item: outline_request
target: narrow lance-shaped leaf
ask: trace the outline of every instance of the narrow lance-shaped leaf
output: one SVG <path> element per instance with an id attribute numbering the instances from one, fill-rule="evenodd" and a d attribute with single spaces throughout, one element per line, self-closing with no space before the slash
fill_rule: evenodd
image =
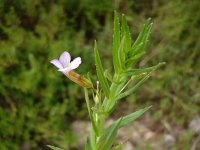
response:
<path id="1" fill-rule="evenodd" d="M 112 124 L 114 125 L 108 127 L 100 138 L 98 143 L 97 144 L 97 149 L 95 150 L 110 150 L 112 145 L 114 144 L 116 137 L 119 126 L 122 119 L 119 119 L 119 120 L 114 123 L 116 124 Z"/>
<path id="2" fill-rule="evenodd" d="M 134 65 L 139 59 L 140 58 L 145 54 L 145 51 L 141 51 L 140 53 L 136 54 L 130 58 L 126 61 L 126 66 L 128 66 L 128 68 L 132 65 Z M 141 47 L 142 47 L 142 46 L 141 45 Z"/>
<path id="3" fill-rule="evenodd" d="M 121 38 L 125 37 L 125 40 L 123 48 L 125 54 L 127 54 L 129 50 L 130 52 L 131 48 L 131 36 L 128 25 L 126 19 L 125 15 L 122 15 L 122 19 L 121 32 Z"/>
<path id="4" fill-rule="evenodd" d="M 123 58 L 120 58 L 119 64 L 120 68 L 120 71 L 125 68 L 125 56 L 124 49 L 125 37 L 123 37 L 118 48 L 118 56 L 124 57 L 124 61 L 123 62 Z"/>
<path id="5" fill-rule="evenodd" d="M 129 70 L 123 72 L 124 75 L 126 76 L 130 76 L 137 75 L 143 73 L 149 72 L 156 69 L 161 66 L 165 64 L 165 62 L 161 62 L 163 63 L 160 63 L 154 66 L 146 68 L 133 69 L 129 69 Z"/>
<path id="6" fill-rule="evenodd" d="M 148 19 L 144 25 L 143 26 L 142 30 L 139 35 L 135 42 L 134 43 L 132 47 L 132 54 L 133 54 L 139 51 L 139 50 L 135 52 L 135 48 L 141 43 L 143 43 L 145 45 L 150 34 L 151 28 L 152 26 L 151 19 Z"/>
<path id="7" fill-rule="evenodd" d="M 116 121 L 111 124 L 106 130 L 105 132 L 101 137 L 97 145 L 98 150 L 109 150 L 111 146 L 112 146 L 115 139 L 116 138 L 117 130 L 122 127 L 133 121 L 138 118 L 143 114 L 150 108 L 152 107 L 150 106 L 151 107 L 147 107 L 143 109 L 141 109 L 126 116 L 120 118 Z"/>
<path id="8" fill-rule="evenodd" d="M 153 106 L 148 106 L 150 107 L 147 107 L 143 109 L 141 109 L 128 115 L 121 118 L 117 120 L 117 121 L 121 120 L 119 125 L 119 129 L 120 128 L 124 126 L 138 118 L 142 115 Z"/>
<path id="9" fill-rule="evenodd" d="M 113 50 L 112 48 L 113 62 L 114 68 L 116 73 L 119 73 L 121 68 L 120 63 L 121 60 L 120 59 L 119 52 L 118 52 L 120 44 L 120 24 L 118 15 L 115 11 L 114 22 L 114 27 L 113 42 Z"/>
<path id="10" fill-rule="evenodd" d="M 140 80 L 140 81 L 135 84 L 137 85 L 135 85 L 131 88 L 123 93 L 118 95 L 116 98 L 116 100 L 119 100 L 129 95 L 134 92 L 148 79 L 154 70 L 155 71 L 158 67 L 158 66 L 161 66 L 159 65 L 156 67 L 154 67 L 151 72 L 150 72 L 145 76 L 144 77 L 144 78 Z"/>
<path id="11" fill-rule="evenodd" d="M 63 150 L 63 149 L 50 145 L 46 145 L 53 150 Z"/>
<path id="12" fill-rule="evenodd" d="M 96 68 L 98 79 L 106 96 L 108 99 L 109 95 L 109 85 L 107 80 L 104 75 L 103 68 L 100 57 L 98 50 L 96 40 L 95 42 L 94 52 L 95 54 L 95 60 Z"/>
<path id="13" fill-rule="evenodd" d="M 137 119 L 138 118 L 153 106 L 149 106 L 149 107 L 144 108 L 130 114 L 126 116 L 122 117 L 121 117 L 117 120 L 112 123 L 109 127 L 108 129 L 111 128 L 113 128 L 116 124 L 117 123 L 120 121 L 120 122 L 118 126 L 118 128 L 122 128 L 123 127 L 129 123 Z"/>
<path id="14" fill-rule="evenodd" d="M 90 143 L 90 147 L 91 145 L 92 150 L 95 149 L 96 141 L 96 136 L 93 129 L 92 131 L 91 129 L 90 135 L 90 139 L 89 137 Z"/>
<path id="15" fill-rule="evenodd" d="M 116 100 L 119 100 L 131 94 L 137 90 L 150 76 L 151 73 L 148 74 L 135 85 L 133 87 L 121 94 L 116 97 Z"/>
<path id="16" fill-rule="evenodd" d="M 148 38 L 150 34 L 151 28 L 152 26 L 151 19 L 148 19 L 146 23 L 144 24 L 140 33 L 133 45 L 130 52 L 129 52 L 127 57 L 128 59 L 126 61 L 126 65 L 128 68 L 132 65 L 136 63 L 139 58 L 145 53 L 144 49 L 147 42 L 148 42 Z"/>

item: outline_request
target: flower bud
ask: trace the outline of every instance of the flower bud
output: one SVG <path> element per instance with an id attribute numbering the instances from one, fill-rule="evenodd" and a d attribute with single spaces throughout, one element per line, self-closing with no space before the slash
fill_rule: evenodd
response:
<path id="1" fill-rule="evenodd" d="M 83 77 L 72 70 L 68 72 L 65 74 L 70 80 L 71 80 L 81 86 L 87 88 L 93 88 L 93 86 L 92 82 L 84 77 Z"/>
<path id="2" fill-rule="evenodd" d="M 99 99 L 97 95 L 94 97 L 95 104 L 98 104 L 99 103 Z"/>

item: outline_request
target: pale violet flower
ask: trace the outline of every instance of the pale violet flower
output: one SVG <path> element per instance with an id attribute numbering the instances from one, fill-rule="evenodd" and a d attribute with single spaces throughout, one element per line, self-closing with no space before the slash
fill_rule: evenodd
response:
<path id="1" fill-rule="evenodd" d="M 50 62 L 58 68 L 58 72 L 59 71 L 63 73 L 71 80 L 81 86 L 85 88 L 93 88 L 92 82 L 88 79 L 80 75 L 74 71 L 73 70 L 77 68 L 81 63 L 81 58 L 79 57 L 75 58 L 72 62 L 71 59 L 71 57 L 69 53 L 67 51 L 63 52 L 60 56 L 59 59 L 54 59 L 50 61 Z"/>
<path id="2" fill-rule="evenodd" d="M 51 60 L 51 63 L 57 67 L 58 69 L 58 71 L 60 71 L 64 73 L 65 74 L 66 74 L 72 70 L 76 69 L 81 63 L 81 58 L 79 57 L 75 58 L 72 62 L 71 59 L 71 57 L 69 53 L 66 51 L 65 51 L 60 55 L 59 59 L 55 59 Z"/>

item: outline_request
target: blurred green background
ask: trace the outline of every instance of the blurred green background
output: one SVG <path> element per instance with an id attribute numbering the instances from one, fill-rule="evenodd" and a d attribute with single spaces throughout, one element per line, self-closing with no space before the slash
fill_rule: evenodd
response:
<path id="1" fill-rule="evenodd" d="M 112 56 L 111 54 L 112 40 L 113 12 L 115 10 L 126 15 L 132 34 L 133 39 L 136 38 L 142 25 L 147 18 L 151 17 L 154 23 L 149 43 L 146 49 L 147 53 L 137 65 L 137 67 L 148 66 L 154 65 L 163 61 L 167 63 L 164 67 L 160 68 L 136 93 L 124 100 L 114 113 L 115 116 L 134 111 L 138 109 L 150 105 L 154 106 L 149 112 L 149 118 L 152 128 L 158 135 L 175 131 L 172 129 L 177 129 L 181 131 L 176 137 L 171 149 L 180 149 L 189 150 L 199 135 L 191 129 L 189 125 L 192 119 L 200 117 L 200 31 L 200 0 L 175 0 L 171 1 L 159 0 L 86 0 L 0 0 L 0 150 L 42 150 L 47 149 L 46 144 L 56 145 L 68 149 L 77 149 L 77 139 L 71 129 L 72 123 L 76 120 L 88 120 L 86 108 L 84 101 L 82 89 L 70 81 L 58 71 L 54 66 L 49 63 L 50 60 L 58 57 L 64 50 L 68 50 L 74 57 L 81 56 L 83 62 L 77 71 L 82 74 L 90 73 L 95 75 L 95 70 L 93 54 L 93 50 L 94 40 L 97 39 L 103 62 L 105 67 L 111 69 Z"/>

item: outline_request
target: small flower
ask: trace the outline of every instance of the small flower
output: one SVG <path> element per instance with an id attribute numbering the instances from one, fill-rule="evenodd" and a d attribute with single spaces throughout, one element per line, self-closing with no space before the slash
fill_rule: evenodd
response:
<path id="1" fill-rule="evenodd" d="M 71 57 L 69 53 L 65 51 L 66 52 L 64 52 L 60 55 L 59 59 L 55 59 L 51 60 L 51 63 L 55 65 L 59 70 L 57 71 L 60 71 L 64 73 L 65 74 L 66 74 L 70 71 L 75 69 L 78 68 L 78 67 L 81 63 L 81 58 L 79 57 L 75 58 L 72 62 L 71 59 Z"/>
<path id="2" fill-rule="evenodd" d="M 75 69 L 81 64 L 81 58 L 79 57 L 75 58 L 72 62 L 71 59 L 71 57 L 69 53 L 65 51 L 66 52 L 64 52 L 60 55 L 59 59 L 54 59 L 50 61 L 50 62 L 58 68 L 58 71 L 62 72 L 64 74 L 71 80 L 81 86 L 87 88 L 92 88 L 93 86 L 91 81 L 85 78 L 73 71 Z"/>

